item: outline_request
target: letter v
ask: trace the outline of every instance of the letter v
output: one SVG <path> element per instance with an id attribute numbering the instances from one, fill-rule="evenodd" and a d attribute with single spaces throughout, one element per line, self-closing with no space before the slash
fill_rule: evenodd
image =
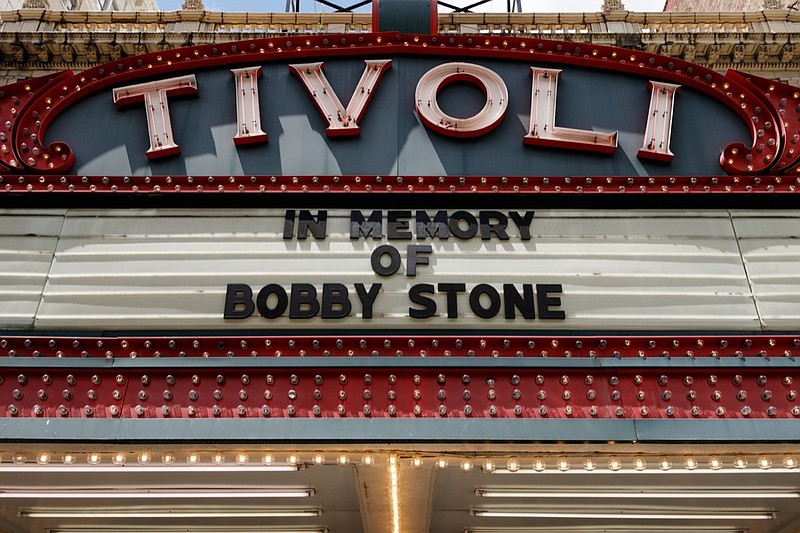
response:
<path id="1" fill-rule="evenodd" d="M 329 123 L 326 132 L 328 137 L 341 136 L 356 136 L 360 134 L 358 123 L 365 111 L 375 88 L 386 70 L 391 69 L 391 60 L 387 59 L 380 60 L 365 60 L 366 65 L 364 72 L 346 109 L 342 105 L 323 72 L 323 62 L 289 65 L 290 70 L 301 80 L 323 117 Z"/>

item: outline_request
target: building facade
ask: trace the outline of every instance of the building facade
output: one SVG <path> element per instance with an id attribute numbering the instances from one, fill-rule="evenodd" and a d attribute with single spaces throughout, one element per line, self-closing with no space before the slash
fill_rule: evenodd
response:
<path id="1" fill-rule="evenodd" d="M 336 532 L 708 531 L 790 533 L 800 531 L 798 320 L 797 186 L 800 85 L 795 51 L 800 15 L 787 8 L 751 12 L 532 14 L 428 14 L 417 32 L 392 30 L 391 7 L 382 15 L 350 13 L 74 12 L 23 10 L 1 13 L 3 144 L 0 183 L 0 529 L 11 532 L 123 531 Z"/>

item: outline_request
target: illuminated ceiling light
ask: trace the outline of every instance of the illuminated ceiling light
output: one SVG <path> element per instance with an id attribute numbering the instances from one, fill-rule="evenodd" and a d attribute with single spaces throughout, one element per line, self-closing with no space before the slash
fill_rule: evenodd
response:
<path id="1" fill-rule="evenodd" d="M 345 466 L 349 464 L 350 460 L 349 461 L 349 457 L 346 452 L 341 452 L 337 457 L 337 464 L 341 466 Z"/>
<path id="2" fill-rule="evenodd" d="M 45 499 L 80 499 L 84 498 L 103 499 L 149 499 L 170 498 L 193 499 L 231 499 L 254 498 L 307 498 L 315 495 L 315 490 L 311 488 L 297 489 L 235 490 L 237 489 L 213 490 L 200 489 L 194 490 L 143 489 L 139 490 L 82 490 L 78 489 L 60 490 L 25 490 L 0 488 L 0 499 L 34 498 Z"/>
<path id="3" fill-rule="evenodd" d="M 236 464 L 240 465 L 244 465 L 248 463 L 249 463 L 249 457 L 248 453 L 240 452 L 236 454 L 235 459 Z"/>
<path id="4" fill-rule="evenodd" d="M 87 462 L 92 465 L 96 465 L 100 464 L 102 459 L 101 458 L 100 454 L 96 453 L 91 453 L 87 455 Z"/>
<path id="5" fill-rule="evenodd" d="M 538 457 L 533 460 L 532 465 L 533 470 L 537 472 L 541 472 L 545 470 L 546 466 L 546 464 L 543 458 Z"/>
<path id="6" fill-rule="evenodd" d="M 459 467 L 462 472 L 467 473 L 471 472 L 473 470 L 474 466 L 473 462 L 469 459 L 465 458 L 460 463 Z"/>
<path id="7" fill-rule="evenodd" d="M 361 461 L 362 465 L 366 467 L 370 467 L 374 465 L 375 463 L 375 459 L 373 455 L 369 453 L 366 453 L 362 455 Z"/>
<path id="8" fill-rule="evenodd" d="M 128 509 L 98 510 L 90 510 L 66 508 L 31 508 L 29 509 L 20 509 L 18 513 L 20 517 L 27 518 L 99 519 L 122 518 L 120 519 L 141 518 L 291 518 L 314 517 L 321 516 L 322 511 L 317 509 L 297 509 L 275 510 L 249 509 L 235 509 L 213 510 L 204 509 L 166 510 L 151 510 L 138 508 Z"/>
<path id="9" fill-rule="evenodd" d="M 77 459 L 76 455 L 70 454 L 65 454 L 62 458 L 62 463 L 66 465 L 71 465 L 75 463 Z"/>
<path id="10" fill-rule="evenodd" d="M 194 529 L 183 527 L 179 527 L 159 526 L 158 533 L 328 533 L 329 529 L 323 526 L 280 529 L 266 528 L 262 526 L 227 528 L 223 530 L 202 528 Z M 135 527 L 116 527 L 112 529 L 100 528 L 92 527 L 89 531 L 92 533 L 140 533 L 150 530 L 145 530 Z M 57 528 L 47 529 L 48 533 L 87 533 L 87 528 L 84 526 L 69 526 L 65 525 Z M 681 532 L 684 533 L 693 533 L 691 532 Z"/>
<path id="11" fill-rule="evenodd" d="M 511 472 L 515 472 L 519 471 L 520 467 L 520 463 L 518 459 L 515 457 L 513 457 L 508 460 L 507 465 L 507 470 Z"/>
<path id="12" fill-rule="evenodd" d="M 638 471 L 642 471 L 646 469 L 647 465 L 646 461 L 644 458 L 640 457 L 635 457 L 632 464 L 634 470 Z"/>
<path id="13" fill-rule="evenodd" d="M 262 463 L 265 465 L 269 466 L 274 464 L 276 460 L 276 458 L 274 454 L 270 453 L 265 453 L 262 457 Z"/>
<path id="14" fill-rule="evenodd" d="M 418 456 L 414 456 L 411 460 L 411 466 L 416 469 L 420 469 L 423 464 L 423 460 L 422 457 Z"/>
<path id="15" fill-rule="evenodd" d="M 742 456 L 735 456 L 733 462 L 733 466 L 738 469 L 744 469 L 748 466 L 748 462 L 746 458 Z"/>
<path id="16" fill-rule="evenodd" d="M 286 461 L 288 465 L 296 466 L 300 461 L 299 455 L 295 452 L 291 452 L 287 457 Z"/>
<path id="17" fill-rule="evenodd" d="M 583 466 L 584 470 L 589 471 L 594 471 L 597 467 L 597 462 L 592 458 L 586 458 L 583 462 Z"/>
<path id="18" fill-rule="evenodd" d="M 490 459 L 486 459 L 483 464 L 482 466 L 482 470 L 487 473 L 493 473 L 496 469 L 496 464 L 494 460 Z"/>
<path id="19" fill-rule="evenodd" d="M 523 511 L 474 509 L 470 512 L 475 516 L 482 517 L 507 518 L 573 519 L 624 520 L 745 520 L 767 520 L 774 519 L 774 513 L 766 512 L 749 512 L 697 513 L 682 511 L 673 514 L 662 512 L 649 513 L 640 511 L 634 512 L 581 512 Z"/>
<path id="20" fill-rule="evenodd" d="M 619 471 L 622 467 L 622 463 L 620 459 L 616 457 L 610 457 L 608 463 L 608 469 L 612 471 Z"/>
<path id="21" fill-rule="evenodd" d="M 400 533 L 400 522 L 399 499 L 399 477 L 398 472 L 397 457 L 393 454 L 388 457 L 388 466 L 390 482 L 389 493 L 390 491 L 390 507 L 392 526 L 391 533 Z"/>
<path id="22" fill-rule="evenodd" d="M 314 454 L 314 455 L 312 460 L 315 465 L 323 465 L 325 462 L 325 456 L 323 452 L 319 451 Z"/>
<path id="23" fill-rule="evenodd" d="M 448 466 L 448 461 L 446 457 L 440 457 L 436 459 L 435 465 L 437 469 L 442 470 L 446 469 Z"/>
<path id="24" fill-rule="evenodd" d="M 200 462 L 200 458 L 199 454 L 195 453 L 189 453 L 191 454 L 187 455 L 186 460 L 188 464 L 197 464 Z"/>
<path id="25" fill-rule="evenodd" d="M 151 454 L 148 452 L 142 452 L 137 455 L 137 463 L 144 465 L 148 464 L 151 462 L 152 458 Z"/>
<path id="26" fill-rule="evenodd" d="M 721 469 L 723 465 L 722 461 L 719 457 L 715 456 L 711 456 L 708 461 L 708 467 L 713 470 L 717 470 Z"/>
<path id="27" fill-rule="evenodd" d="M 126 455 L 122 453 L 116 453 L 112 456 L 112 460 L 113 464 L 117 465 L 121 465 L 125 464 L 126 460 Z"/>
<path id="28" fill-rule="evenodd" d="M 51 459 L 51 455 L 46 452 L 42 452 L 38 454 L 36 458 L 36 462 L 41 465 L 45 465 L 50 463 Z"/>
<path id="29" fill-rule="evenodd" d="M 798 461 L 795 457 L 788 455 L 783 457 L 783 466 L 788 469 L 793 469 L 797 467 L 798 465 Z"/>
<path id="30" fill-rule="evenodd" d="M 693 457 L 686 457 L 684 461 L 684 467 L 688 470 L 694 470 L 698 468 L 699 464 L 697 460 Z"/>
<path id="31" fill-rule="evenodd" d="M 476 489 L 475 494 L 480 497 L 493 498 L 524 498 L 547 499 L 647 499 L 686 499 L 686 491 L 653 491 L 643 490 L 629 491 L 625 490 L 611 491 L 588 490 L 578 491 L 532 490 L 499 489 Z M 691 491 L 691 497 L 698 499 L 753 499 L 757 498 L 770 499 L 800 499 L 800 493 L 789 491 L 747 491 L 732 489 L 730 490 L 716 490 L 712 491 L 696 490 Z"/>
<path id="32" fill-rule="evenodd" d="M 570 466 L 570 461 L 565 457 L 560 457 L 557 461 L 556 465 L 559 471 L 565 472 L 569 470 L 571 465 Z"/>
<path id="33" fill-rule="evenodd" d="M 659 469 L 663 471 L 667 471 L 671 469 L 672 468 L 672 464 L 671 460 L 667 457 L 663 457 L 659 459 L 658 464 Z"/>
<path id="34" fill-rule="evenodd" d="M 166 465 L 170 465 L 175 463 L 176 459 L 176 457 L 173 453 L 169 452 L 165 452 L 162 456 L 162 463 Z"/>
<path id="35" fill-rule="evenodd" d="M 770 469 L 772 466 L 772 459 L 766 456 L 761 456 L 758 460 L 758 467 L 761 469 L 765 469 L 763 470 Z"/>
<path id="36" fill-rule="evenodd" d="M 212 463 L 217 465 L 222 464 L 225 462 L 225 456 L 223 453 L 217 452 L 218 453 L 214 453 L 211 457 L 211 461 Z"/>

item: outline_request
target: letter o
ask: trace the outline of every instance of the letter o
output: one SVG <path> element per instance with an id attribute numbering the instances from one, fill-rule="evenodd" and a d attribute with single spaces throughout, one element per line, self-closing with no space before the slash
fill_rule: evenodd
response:
<path id="1" fill-rule="evenodd" d="M 371 259 L 371 265 L 374 272 L 381 276 L 390 276 L 397 272 L 401 265 L 401 259 L 399 251 L 394 247 L 390 245 L 380 245 L 372 252 Z M 384 255 L 388 255 L 390 259 L 390 262 L 388 266 L 383 266 L 381 261 Z"/>
<path id="2" fill-rule="evenodd" d="M 256 303 L 259 314 L 265 318 L 272 319 L 280 317 L 285 312 L 288 302 L 288 297 L 286 291 L 282 286 L 275 284 L 268 284 L 261 289 L 258 294 L 256 299 Z M 268 300 L 271 295 L 275 295 L 277 300 L 275 306 L 271 308 L 268 305 Z"/>
<path id="3" fill-rule="evenodd" d="M 437 66 L 425 73 L 418 82 L 415 93 L 417 111 L 422 122 L 431 129 L 445 135 L 455 137 L 477 137 L 486 133 L 497 127 L 503 118 L 508 106 L 508 90 L 501 77 L 490 69 L 472 63 L 452 62 Z M 442 111 L 437 100 L 439 92 L 448 85 L 458 81 L 464 81 L 478 86 L 486 95 L 486 102 L 483 108 L 475 115 L 465 118 L 451 117 Z"/>
<path id="4" fill-rule="evenodd" d="M 469 297 L 470 308 L 476 316 L 486 319 L 492 318 L 497 315 L 500 310 L 501 304 L 501 299 L 497 290 L 489 284 L 478 284 L 471 290 Z M 483 294 L 487 295 L 490 301 L 488 308 L 484 308 L 481 303 L 480 298 Z"/>

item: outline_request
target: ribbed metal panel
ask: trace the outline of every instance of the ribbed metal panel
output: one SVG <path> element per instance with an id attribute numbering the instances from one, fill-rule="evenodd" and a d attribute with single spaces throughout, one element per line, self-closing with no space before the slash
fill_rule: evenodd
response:
<path id="1" fill-rule="evenodd" d="M 539 329 L 639 329 L 748 330 L 785 328 L 798 313 L 791 301 L 797 290 L 796 257 L 791 248 L 793 219 L 780 214 L 740 215 L 723 210 L 691 213 L 666 211 L 537 211 L 531 226 L 531 241 L 521 240 L 515 226 L 509 222 L 510 240 L 450 239 L 377 240 L 349 238 L 349 211 L 328 211 L 328 237 L 324 239 L 282 239 L 284 211 L 250 211 L 246 217 L 235 211 L 76 211 L 68 211 L 36 319 L 37 328 L 98 329 L 358 328 Z M 502 312 L 489 320 L 472 314 L 466 293 L 458 296 L 458 319 L 446 318 L 445 294 L 436 293 L 437 315 L 428 319 L 409 319 L 408 286 L 419 283 L 465 283 L 468 291 L 477 284 L 561 284 L 565 320 L 505 319 Z M 324 283 L 344 283 L 349 289 L 354 311 L 345 319 L 264 319 L 256 313 L 246 320 L 222 319 L 227 283 L 249 284 L 255 292 L 270 282 L 289 288 L 292 283 L 313 283 L 319 291 Z M 23 293 L 29 321 L 38 295 L 25 278 L 35 271 L 41 284 L 49 266 L 49 255 L 37 248 L 35 267 L 25 268 L 25 277 L 6 277 L 4 292 Z M 404 266 L 393 276 L 381 277 L 372 272 L 369 255 L 380 242 L 399 248 Z M 353 283 L 383 283 L 371 320 L 363 319 Z M 407 244 L 431 244 L 430 265 L 419 265 L 416 278 L 405 276 Z M 18 249 L 5 252 L 4 258 L 15 258 L 36 241 L 53 245 L 54 236 L 20 239 Z M 23 223 L 28 231 L 37 224 L 51 228 L 60 226 L 60 218 L 43 216 Z M 753 280 L 748 280 L 737 240 L 738 233 Z M 2 319 L 5 327 L 19 325 L 19 320 L 9 313 Z M 764 315 L 760 319 L 749 283 L 753 285 Z"/>
<path id="2" fill-rule="evenodd" d="M 0 323 L 8 327 L 31 327 L 37 311 L 63 223 L 63 214 L 54 211 L 36 214 L 4 211 L 0 215 L 0 294 Z"/>

